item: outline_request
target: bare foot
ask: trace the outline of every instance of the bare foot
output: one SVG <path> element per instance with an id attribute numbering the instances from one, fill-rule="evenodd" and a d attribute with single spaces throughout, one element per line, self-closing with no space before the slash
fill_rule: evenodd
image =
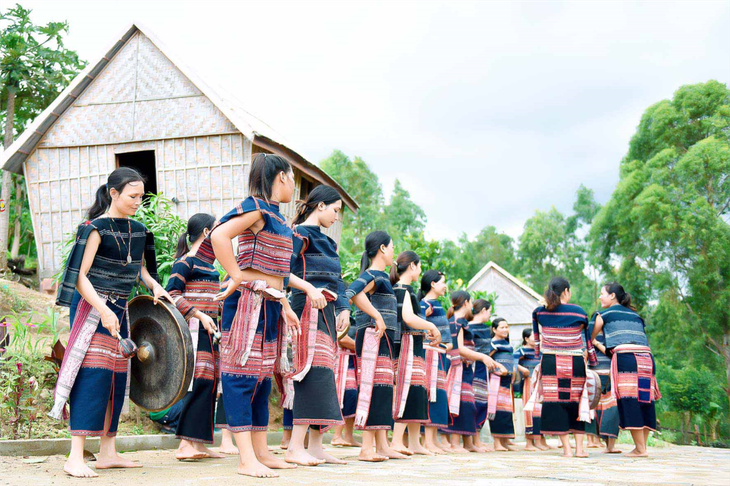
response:
<path id="1" fill-rule="evenodd" d="M 614 448 L 610 449 L 606 448 L 603 452 L 603 453 L 610 454 L 621 454 L 622 452 L 623 451 Z"/>
<path id="2" fill-rule="evenodd" d="M 282 440 L 281 445 L 280 443 L 280 448 L 283 450 L 287 450 L 289 446 L 289 440 Z"/>
<path id="3" fill-rule="evenodd" d="M 205 458 L 215 458 L 213 459 L 225 458 L 225 455 L 211 450 L 202 443 L 195 442 L 194 446 L 196 450 L 205 454 Z"/>
<path id="4" fill-rule="evenodd" d="M 472 452 L 474 453 L 479 452 L 478 448 L 474 445 L 472 444 L 470 445 L 465 445 L 464 447 L 468 452 Z"/>
<path id="5" fill-rule="evenodd" d="M 111 457 L 98 456 L 95 467 L 97 469 L 124 468 L 138 468 L 142 467 L 142 465 L 133 461 L 124 458 L 117 454 Z"/>
<path id="6" fill-rule="evenodd" d="M 463 447 L 461 446 L 453 447 L 453 445 L 451 449 L 449 452 L 457 454 L 468 453 L 469 451 Z"/>
<path id="7" fill-rule="evenodd" d="M 193 460 L 198 460 L 207 457 L 206 453 L 197 449 L 193 444 L 187 441 L 183 441 L 178 448 L 175 453 L 175 458 L 180 461 Z"/>
<path id="8" fill-rule="evenodd" d="M 536 451 L 540 450 L 537 446 L 533 445 L 529 445 L 529 446 L 526 445 L 524 449 L 524 451 Z"/>
<path id="9" fill-rule="evenodd" d="M 319 460 L 322 460 L 328 464 L 347 464 L 347 461 L 342 460 L 328 453 L 323 449 L 308 449 L 308 453 L 313 457 Z"/>
<path id="10" fill-rule="evenodd" d="M 510 451 L 516 451 L 518 450 L 518 446 L 517 448 L 516 444 L 508 442 L 506 445 L 506 448 Z"/>
<path id="11" fill-rule="evenodd" d="M 350 438 L 345 438 L 346 442 L 347 442 L 348 446 L 353 447 L 360 447 L 362 446 L 361 442 L 360 442 L 353 437 L 348 437 Z"/>
<path id="12" fill-rule="evenodd" d="M 387 457 L 390 459 L 405 459 L 409 457 L 409 456 L 396 451 L 390 448 L 386 448 L 388 449 L 378 450 L 376 449 L 377 454 Z"/>
<path id="13" fill-rule="evenodd" d="M 387 461 L 389 458 L 376 453 L 372 451 L 361 450 L 361 451 L 358 457 L 358 461 L 373 462 L 380 462 Z"/>
<path id="14" fill-rule="evenodd" d="M 586 451 L 584 451 L 579 453 L 577 452 L 576 451 L 575 457 L 578 458 L 588 458 L 589 456 L 588 452 Z"/>
<path id="15" fill-rule="evenodd" d="M 572 450 L 567 450 L 569 451 L 564 451 L 564 454 L 563 452 L 562 457 L 568 458 L 572 458 L 573 457 L 573 453 Z"/>
<path id="16" fill-rule="evenodd" d="M 433 456 L 435 453 L 429 450 L 429 449 L 418 444 L 419 445 L 415 446 L 411 449 L 408 449 L 414 454 L 420 455 Z"/>
<path id="17" fill-rule="evenodd" d="M 349 445 L 348 441 L 347 441 L 341 437 L 333 437 L 330 443 L 330 445 L 338 447 L 342 447 L 349 446 Z"/>
<path id="18" fill-rule="evenodd" d="M 390 446 L 390 450 L 406 456 L 410 456 L 414 453 L 408 449 L 405 445 L 399 444 L 393 444 Z M 382 453 L 385 451 L 380 451 L 378 452 Z"/>
<path id="19" fill-rule="evenodd" d="M 230 455 L 238 455 L 239 451 L 237 447 L 232 444 L 222 444 L 219 448 L 219 452 L 223 454 Z"/>
<path id="20" fill-rule="evenodd" d="M 268 454 L 257 457 L 260 463 L 267 467 L 271 469 L 293 469 L 298 466 L 295 464 L 289 463 L 282 459 L 279 459 L 269 452 Z"/>
<path id="21" fill-rule="evenodd" d="M 243 464 L 239 463 L 237 469 L 238 474 L 252 477 L 261 478 L 274 478 L 279 477 L 278 473 L 270 469 L 264 465 L 257 461 L 254 461 L 250 464 Z"/>
<path id="22" fill-rule="evenodd" d="M 303 466 L 316 466 L 325 462 L 326 461 L 314 457 L 305 450 L 301 449 L 297 450 L 288 449 L 285 454 L 285 462 L 293 464 L 297 464 Z"/>
<path id="23" fill-rule="evenodd" d="M 635 449 L 630 452 L 624 453 L 622 454 L 628 457 L 648 457 L 648 453 L 646 452 L 642 453 Z"/>
<path id="24" fill-rule="evenodd" d="M 98 475 L 86 465 L 82 458 L 80 461 L 76 460 L 68 459 L 63 468 L 63 471 L 67 474 L 73 477 L 82 478 L 91 478 L 98 477 Z"/>
<path id="25" fill-rule="evenodd" d="M 535 446 L 535 447 L 541 451 L 545 451 L 550 450 L 550 447 L 546 445 L 544 445 L 540 443 L 536 443 Z M 527 448 L 526 450 L 528 450 Z"/>
<path id="26" fill-rule="evenodd" d="M 427 450 L 436 455 L 442 455 L 447 453 L 442 449 L 435 445 L 427 444 L 426 447 Z"/>

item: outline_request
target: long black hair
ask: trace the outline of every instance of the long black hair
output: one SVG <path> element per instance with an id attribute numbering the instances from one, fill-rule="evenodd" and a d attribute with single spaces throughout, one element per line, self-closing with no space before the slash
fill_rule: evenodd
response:
<path id="1" fill-rule="evenodd" d="M 395 284 L 399 279 L 402 273 L 403 273 L 408 269 L 411 264 L 419 264 L 421 260 L 417 253 L 410 250 L 408 250 L 400 253 L 393 264 L 390 269 L 390 278 L 391 284 Z"/>
<path id="2" fill-rule="evenodd" d="M 372 258 L 375 257 L 382 246 L 387 246 L 392 240 L 388 233 L 383 231 L 373 231 L 366 236 L 365 243 L 365 250 L 361 258 L 361 264 L 360 273 L 364 273 L 369 268 Z"/>
<path id="3" fill-rule="evenodd" d="M 97 218 L 106 212 L 110 207 L 112 200 L 110 193 L 111 188 L 116 190 L 121 194 L 125 186 L 132 182 L 146 182 L 146 178 L 133 168 L 129 167 L 119 167 L 108 176 L 107 183 L 100 186 L 96 191 L 95 200 L 89 209 L 87 215 L 87 220 L 92 220 Z"/>
<path id="4" fill-rule="evenodd" d="M 495 318 L 492 322 L 491 328 L 492 326 L 491 332 L 493 337 L 496 336 L 496 331 L 499 326 L 499 324 L 503 322 L 507 322 L 505 318 L 499 317 Z"/>
<path id="5" fill-rule="evenodd" d="M 417 298 L 419 301 L 424 299 L 426 295 L 432 288 L 433 284 L 438 282 L 444 277 L 444 273 L 438 270 L 430 269 L 423 273 L 421 279 L 421 283 Z"/>
<path id="6" fill-rule="evenodd" d="M 545 292 L 544 296 L 547 310 L 551 311 L 558 307 L 561 303 L 560 297 L 565 290 L 570 288 L 570 283 L 565 277 L 553 277 L 551 280 Z"/>
<path id="7" fill-rule="evenodd" d="M 342 196 L 333 187 L 323 184 L 315 187 L 303 201 L 298 201 L 296 215 L 293 221 L 293 225 L 297 225 L 303 223 L 318 206 L 321 202 L 328 206 L 328 205 L 333 204 L 342 199 Z"/>
<path id="8" fill-rule="evenodd" d="M 287 173 L 292 170 L 290 164 L 282 157 L 274 154 L 258 153 L 253 159 L 249 176 L 249 195 L 263 199 L 267 201 L 272 197 L 273 184 L 279 173 L 283 172 Z"/>
<path id="9" fill-rule="evenodd" d="M 491 302 L 485 299 L 477 299 L 473 302 L 472 315 L 476 315 L 483 311 L 483 310 L 487 310 L 491 309 Z"/>
<path id="10" fill-rule="evenodd" d="M 529 327 L 522 329 L 522 346 L 528 345 L 527 344 L 527 339 L 531 336 L 533 331 L 530 327 Z"/>
<path id="11" fill-rule="evenodd" d="M 190 250 L 188 243 L 196 241 L 204 231 L 206 229 L 211 230 L 215 222 L 215 216 L 205 213 L 198 213 L 189 218 L 186 231 L 181 234 L 178 240 L 175 257 L 173 258 L 177 259 L 188 253 Z"/>
<path id="12" fill-rule="evenodd" d="M 604 285 L 604 289 L 606 290 L 607 294 L 615 294 L 617 300 L 619 304 L 623 306 L 631 309 L 636 310 L 632 305 L 632 299 L 630 294 L 624 290 L 624 289 L 619 283 L 614 281 L 615 282 L 608 283 Z"/>
<path id="13" fill-rule="evenodd" d="M 447 312 L 447 318 L 450 319 L 454 314 L 458 310 L 466 304 L 466 302 L 470 301 L 471 299 L 469 292 L 462 290 L 458 290 L 451 294 L 451 305 Z M 473 316 L 469 313 L 464 317 L 468 320 L 471 320 Z"/>

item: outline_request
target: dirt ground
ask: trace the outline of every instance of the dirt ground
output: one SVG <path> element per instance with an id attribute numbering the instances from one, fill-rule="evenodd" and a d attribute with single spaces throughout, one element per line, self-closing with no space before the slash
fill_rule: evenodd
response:
<path id="1" fill-rule="evenodd" d="M 131 484 L 162 485 L 203 485 L 218 486 L 224 482 L 243 484 L 256 483 L 318 485 L 354 483 L 388 485 L 420 484 L 441 485 L 504 485 L 507 479 L 510 486 L 534 486 L 553 485 L 558 481 L 579 485 L 721 485 L 727 485 L 730 474 L 730 450 L 682 446 L 668 446 L 650 449 L 651 457 L 644 459 L 628 458 L 617 455 L 608 455 L 592 450 L 589 459 L 563 459 L 558 450 L 538 453 L 521 452 L 453 455 L 436 457 L 421 457 L 377 464 L 363 463 L 356 460 L 358 448 L 330 448 L 338 456 L 352 462 L 343 466 L 330 465 L 282 471 L 280 480 L 256 480 L 236 475 L 236 458 L 181 463 L 175 460 L 172 451 L 149 451 L 124 454 L 143 464 L 143 469 L 99 471 L 100 477 L 89 482 L 125 486 Z M 10 486 L 77 485 L 84 481 L 65 476 L 61 469 L 64 459 L 61 455 L 44 458 L 20 458 L 0 457 L 0 483 Z M 621 445 L 622 450 L 630 450 L 631 446 Z"/>

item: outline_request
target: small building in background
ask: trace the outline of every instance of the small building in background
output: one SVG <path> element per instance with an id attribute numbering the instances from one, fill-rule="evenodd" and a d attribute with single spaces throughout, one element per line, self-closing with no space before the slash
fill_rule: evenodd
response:
<path id="1" fill-rule="evenodd" d="M 494 262 L 490 261 L 469 281 L 467 291 L 484 291 L 488 293 L 496 292 L 497 297 L 492 318 L 499 317 L 505 318 L 510 326 L 510 341 L 516 348 L 521 342 L 522 330 L 532 326 L 532 311 L 542 303 L 542 296 Z"/>
<path id="2" fill-rule="evenodd" d="M 121 166 L 135 167 L 147 177 L 148 192 L 162 193 L 174 201 L 177 213 L 184 219 L 198 212 L 209 212 L 219 217 L 247 196 L 249 170 L 253 155 L 260 152 L 281 155 L 290 162 L 294 170 L 296 185 L 294 200 L 304 198 L 317 184 L 329 184 L 339 191 L 346 206 L 354 212 L 358 205 L 331 177 L 292 148 L 290 143 L 266 124 L 246 111 L 235 97 L 213 89 L 182 63 L 148 30 L 133 24 L 125 30 L 100 59 L 92 61 L 0 157 L 0 168 L 25 175 L 38 254 L 39 277 L 46 280 L 61 269 L 64 246 L 83 219 L 97 189 L 114 169 Z M 326 232 L 338 242 L 341 232 L 341 221 Z M 290 220 L 294 214 L 294 204 L 282 204 L 282 213 Z"/>

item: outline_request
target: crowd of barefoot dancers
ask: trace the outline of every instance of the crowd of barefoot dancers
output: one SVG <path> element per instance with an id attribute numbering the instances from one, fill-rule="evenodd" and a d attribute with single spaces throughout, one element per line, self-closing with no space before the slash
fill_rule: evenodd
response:
<path id="1" fill-rule="evenodd" d="M 375 230 L 365 238 L 359 278 L 345 285 L 335 242 L 322 231 L 335 223 L 343 207 L 340 193 L 327 185 L 316 186 L 298 206 L 294 220 L 288 225 L 278 205 L 291 202 L 296 187 L 290 163 L 277 155 L 257 154 L 251 164 L 248 197 L 221 218 L 202 213 L 192 216 L 178 244 L 176 259 L 166 290 L 158 281 L 153 234 L 134 217 L 145 195 L 144 177 L 130 167 L 113 170 L 79 228 L 59 289 L 58 304 L 70 307 L 71 334 L 59 377 L 51 416 L 69 419 L 73 445 L 63 471 L 75 477 L 97 477 L 84 461 L 85 437 L 101 437 L 95 470 L 142 466 L 116 453 L 115 436 L 127 389 L 129 360 L 123 357 L 118 340 L 129 337 L 128 298 L 140 281 L 155 298 L 173 302 L 196 336 L 195 371 L 192 389 L 182 410 L 176 432 L 181 441 L 175 456 L 180 460 L 224 457 L 205 446 L 213 443 L 215 426 L 224 429 L 223 452 L 239 454 L 238 473 L 256 477 L 276 477 L 275 470 L 342 462 L 323 447 L 323 434 L 334 426 L 333 445 L 360 446 L 359 460 L 375 462 L 434 454 L 514 450 L 514 389 L 521 385 L 524 403 L 526 450 L 549 449 L 544 436 L 559 436 L 565 456 L 587 457 L 584 434 L 606 440 L 606 452 L 618 452 L 614 446 L 620 428 L 629 430 L 636 445 L 630 456 L 647 456 L 647 435 L 656 428 L 654 401 L 660 397 L 643 320 L 632 307 L 630 295 L 616 282 L 601 288 L 601 309 L 591 319 L 579 305 L 572 304 L 569 281 L 554 277 L 545 292 L 545 304 L 534 310 L 532 329 L 523 331 L 522 344 L 515 352 L 509 339 L 509 323 L 501 318 L 491 319 L 491 304 L 462 290 L 451 293 L 448 310 L 441 303 L 447 291 L 445 275 L 436 268 L 423 272 L 418 254 L 408 250 L 396 255 L 390 235 Z M 285 431 L 283 459 L 268 449 L 269 398 L 274 380 L 281 390 Z M 589 403 L 587 381 L 591 369 L 599 373 L 601 384 L 601 403 L 593 410 Z M 479 437 L 487 420 L 494 443 L 487 446 Z M 214 264 L 216 259 L 225 271 L 223 283 Z M 354 428 L 363 432 L 360 443 L 353 434 Z"/>

